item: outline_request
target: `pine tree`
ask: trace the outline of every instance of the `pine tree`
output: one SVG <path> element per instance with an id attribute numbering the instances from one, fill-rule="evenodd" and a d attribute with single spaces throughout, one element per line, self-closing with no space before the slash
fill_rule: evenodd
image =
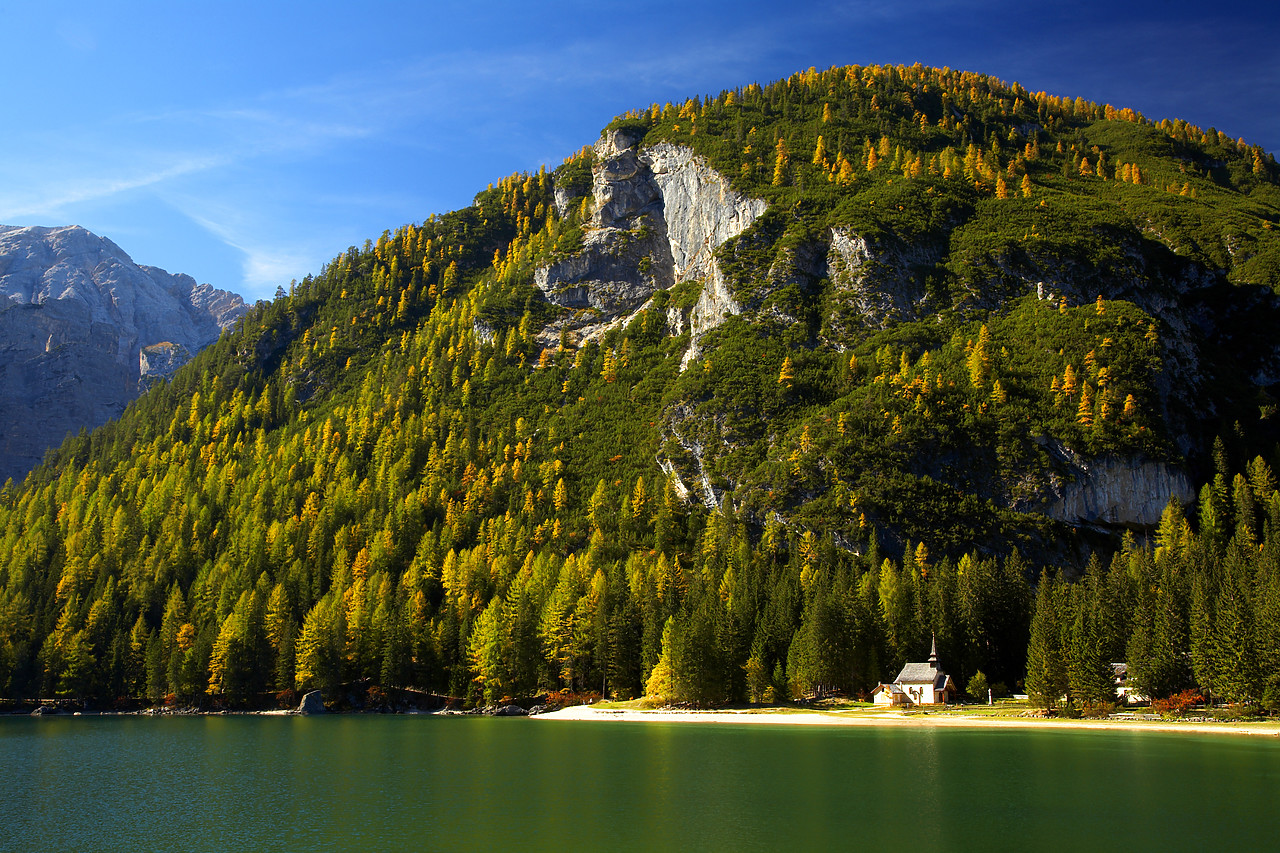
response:
<path id="1" fill-rule="evenodd" d="M 1070 685 L 1059 632 L 1058 582 L 1050 576 L 1042 575 L 1036 594 L 1027 653 L 1026 678 L 1025 684 L 1027 692 L 1038 705 L 1045 708 L 1055 708 L 1063 695 L 1067 693 Z"/>
<path id="2" fill-rule="evenodd" d="M 839 172 L 837 178 L 837 183 L 842 187 L 848 187 L 853 185 L 856 179 L 856 171 L 851 162 L 845 157 L 842 154 L 839 159 Z"/>
<path id="3" fill-rule="evenodd" d="M 1276 547 L 1274 541 L 1268 543 L 1259 559 L 1254 611 L 1254 653 L 1259 677 L 1257 686 L 1262 706 L 1273 713 L 1280 709 L 1280 563 L 1277 559 Z"/>
<path id="4" fill-rule="evenodd" d="M 648 500 L 643 476 L 637 477 L 632 491 L 631 502 L 631 511 L 633 520 L 640 520 L 645 514 L 647 510 Z"/>
<path id="5" fill-rule="evenodd" d="M 1247 467 L 1247 479 L 1254 498 L 1258 506 L 1265 506 L 1270 501 L 1272 494 L 1276 492 L 1275 478 L 1270 468 L 1261 456 L 1257 456 Z"/>
<path id="6" fill-rule="evenodd" d="M 1072 365 L 1068 364 L 1064 372 L 1061 387 L 1062 392 L 1065 397 L 1070 397 L 1075 395 L 1077 388 L 1077 379 L 1076 374 Z"/>
<path id="7" fill-rule="evenodd" d="M 668 617 L 663 627 L 661 639 L 661 653 L 658 661 L 651 671 L 646 681 L 644 691 L 646 696 L 668 701 L 675 701 L 677 697 L 671 662 L 674 628 L 674 617 Z"/>
<path id="8" fill-rule="evenodd" d="M 1175 560 L 1181 557 L 1189 532 L 1181 505 L 1176 496 L 1170 499 L 1162 513 L 1155 537 L 1156 546 L 1154 556 L 1158 564 L 1165 560 Z"/>
<path id="9" fill-rule="evenodd" d="M 1099 599 L 1100 580 L 1087 572 L 1085 579 L 1073 589 L 1073 620 L 1070 625 L 1067 655 L 1070 693 L 1075 700 L 1092 705 L 1114 702 L 1115 697 L 1111 667 L 1104 646 L 1104 638 L 1098 626 L 1098 615 L 1101 610 Z"/>
<path id="10" fill-rule="evenodd" d="M 1217 664 L 1219 656 L 1216 646 L 1213 605 L 1216 598 L 1216 573 L 1218 569 L 1216 565 L 1205 566 L 1205 571 L 1196 572 L 1193 577 L 1189 613 L 1189 649 L 1193 677 L 1200 688 L 1210 696 L 1221 695 L 1221 690 L 1218 684 L 1218 673 Z"/>
<path id="11" fill-rule="evenodd" d="M 1257 660 L 1255 653 L 1251 571 L 1249 552 L 1253 550 L 1249 538 L 1238 535 L 1229 545 L 1223 564 L 1222 580 L 1215 602 L 1212 651 L 1215 659 L 1216 690 L 1227 702 L 1246 703 L 1255 701 L 1260 697 Z"/>
<path id="12" fill-rule="evenodd" d="M 1138 576 L 1139 596 L 1134 613 L 1134 626 L 1127 649 L 1128 674 L 1135 691 L 1150 698 L 1163 698 L 1186 688 L 1191 684 L 1191 673 L 1185 653 L 1189 644 L 1187 606 L 1178 559 L 1163 560 L 1159 567 L 1138 555 L 1136 571 Z"/>

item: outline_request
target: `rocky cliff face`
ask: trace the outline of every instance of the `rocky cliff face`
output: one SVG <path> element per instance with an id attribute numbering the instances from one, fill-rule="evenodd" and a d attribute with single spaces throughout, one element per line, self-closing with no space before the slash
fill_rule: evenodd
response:
<path id="1" fill-rule="evenodd" d="M 239 296 L 154 267 L 136 265 L 116 244 L 77 226 L 58 228 L 0 226 L 0 480 L 20 477 L 41 460 L 46 449 L 80 427 L 92 428 L 119 414 L 140 391 L 140 380 L 173 371 L 248 309 Z"/>
<path id="2" fill-rule="evenodd" d="M 139 363 L 140 375 L 144 382 L 149 379 L 168 375 L 191 359 L 192 355 L 188 349 L 180 344 L 166 341 L 142 347 L 139 354 Z"/>
<path id="3" fill-rule="evenodd" d="M 763 200 L 745 197 L 732 190 L 727 180 L 686 147 L 662 143 L 645 150 L 643 156 L 662 195 L 668 238 L 673 258 L 676 281 L 709 276 L 719 267 L 713 254 L 718 247 L 750 226 L 768 207 Z"/>
<path id="4" fill-rule="evenodd" d="M 722 243 L 746 229 L 766 210 L 766 201 L 744 197 L 731 189 L 729 182 L 687 148 L 664 143 L 640 151 L 635 138 L 622 131 L 609 131 L 596 145 L 598 164 L 593 175 L 593 211 L 581 253 L 536 271 L 535 282 L 551 302 L 577 311 L 568 325 L 587 339 L 642 306 L 656 292 L 690 279 L 705 279 L 707 284 L 688 321 L 695 340 L 724 316 L 741 310 L 724 285 L 714 253 Z"/>
<path id="5" fill-rule="evenodd" d="M 1185 506 L 1195 500 L 1195 493 L 1190 480 L 1183 472 L 1165 463 L 1148 460 L 1131 460 L 1109 457 L 1090 461 L 1077 460 L 1072 466 L 1075 481 L 1061 484 L 1055 499 L 1045 508 L 1045 514 L 1052 518 L 1072 524 L 1088 524 L 1127 527 L 1153 527 L 1159 523 L 1163 511 L 1171 498 L 1176 496 Z"/>
<path id="6" fill-rule="evenodd" d="M 552 303 L 578 311 L 579 326 L 609 320 L 638 308 L 657 290 L 669 285 L 673 278 L 672 252 L 667 242 L 662 195 L 649 169 L 637 155 L 631 139 L 614 132 L 597 144 L 599 162 L 593 174 L 593 211 L 581 253 L 536 271 L 535 283 Z"/>
<path id="7" fill-rule="evenodd" d="M 913 266 L 936 262 L 936 255 L 923 246 L 909 249 L 876 245 L 847 228 L 832 228 L 829 237 L 828 270 L 835 289 L 834 299 L 844 310 L 840 312 L 845 323 L 851 320 L 876 328 L 885 328 L 889 323 L 919 319 L 921 306 L 926 301 L 926 290 L 912 271 Z"/>

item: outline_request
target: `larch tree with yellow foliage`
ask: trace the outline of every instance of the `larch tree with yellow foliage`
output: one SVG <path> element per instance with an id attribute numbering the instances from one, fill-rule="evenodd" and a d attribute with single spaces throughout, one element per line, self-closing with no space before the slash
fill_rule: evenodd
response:
<path id="1" fill-rule="evenodd" d="M 787 388 L 791 387 L 795 377 L 793 368 L 790 356 L 786 356 L 782 363 L 778 377 L 777 382 Z"/>
<path id="2" fill-rule="evenodd" d="M 840 160 L 839 171 L 837 178 L 837 183 L 843 187 L 848 187 L 854 184 L 856 177 L 856 171 L 851 162 L 841 154 Z"/>
<path id="3" fill-rule="evenodd" d="M 1062 392 L 1064 396 L 1069 397 L 1074 396 L 1077 390 L 1077 375 L 1072 365 L 1068 364 L 1064 372 L 1061 387 Z"/>
<path id="4" fill-rule="evenodd" d="M 1088 426 L 1092 426 L 1094 422 L 1093 403 L 1093 394 L 1091 386 L 1086 383 L 1082 386 L 1081 397 L 1077 412 L 1077 422 L 1082 425 Z"/>
<path id="5" fill-rule="evenodd" d="M 984 323 L 980 329 L 978 337 L 970 350 L 966 363 L 973 388 L 980 388 L 984 387 L 991 368 L 990 345 L 990 332 Z"/>
<path id="6" fill-rule="evenodd" d="M 773 186 L 783 186 L 787 180 L 787 176 L 789 160 L 789 152 L 785 140 L 780 138 L 777 143 L 775 150 L 775 165 L 772 183 Z"/>
<path id="7" fill-rule="evenodd" d="M 813 164 L 825 167 L 827 162 L 827 156 L 824 137 L 819 135 L 816 142 L 814 154 L 812 160 Z"/>

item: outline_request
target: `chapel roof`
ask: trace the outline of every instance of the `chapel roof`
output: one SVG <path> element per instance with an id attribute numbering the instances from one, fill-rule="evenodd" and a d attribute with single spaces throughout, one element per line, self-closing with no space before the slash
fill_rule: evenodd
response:
<path id="1" fill-rule="evenodd" d="M 935 666 L 928 663 L 906 663 L 894 682 L 898 683 L 908 683 L 913 684 L 934 683 L 941 673 Z"/>

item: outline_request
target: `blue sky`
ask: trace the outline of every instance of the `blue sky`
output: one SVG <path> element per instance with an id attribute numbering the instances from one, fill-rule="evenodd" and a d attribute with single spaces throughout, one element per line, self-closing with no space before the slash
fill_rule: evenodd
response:
<path id="1" fill-rule="evenodd" d="M 983 72 L 1039 90 L 1134 108 L 1152 118 L 1179 117 L 1280 152 L 1280 11 L 1270 3 L 1119 2 L 1100 5 L 914 0 L 866 2 L 652 2 L 644 4 L 459 2 L 373 3 L 13 3 L 0 0 L 8 38 L 0 59 L 7 110 L 0 142 L 0 223 L 16 225 L 80 224 L 114 240 L 136 259 L 259 299 L 311 272 L 346 248 L 403 224 L 468 204 L 478 189 L 512 172 L 553 165 L 594 138 L 611 117 L 632 108 L 774 80 L 810 66 L 914 62 Z"/>

